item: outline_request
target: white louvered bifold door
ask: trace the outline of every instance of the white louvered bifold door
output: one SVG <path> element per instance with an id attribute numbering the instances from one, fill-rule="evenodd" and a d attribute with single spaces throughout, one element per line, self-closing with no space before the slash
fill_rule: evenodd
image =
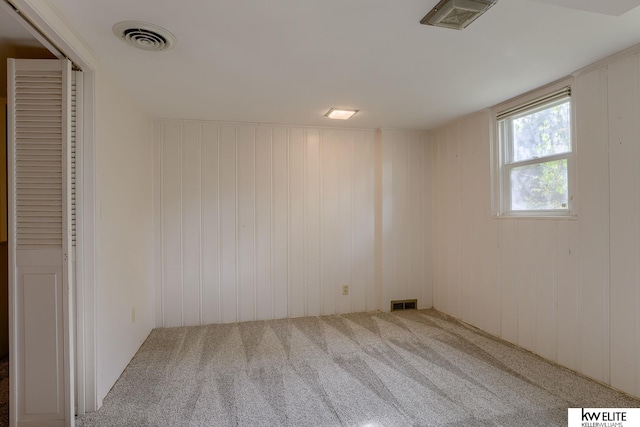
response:
<path id="1" fill-rule="evenodd" d="M 73 411 L 72 292 L 70 284 L 71 212 L 71 66 L 67 60 L 8 60 L 8 127 L 9 251 L 11 378 L 11 426 L 68 426 L 74 423 Z"/>

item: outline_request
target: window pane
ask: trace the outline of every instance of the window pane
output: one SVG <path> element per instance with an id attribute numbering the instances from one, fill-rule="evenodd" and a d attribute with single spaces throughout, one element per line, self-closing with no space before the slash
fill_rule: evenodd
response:
<path id="1" fill-rule="evenodd" d="M 535 210 L 568 209 L 567 159 L 553 161 L 513 168 L 510 172 L 511 194 L 511 210 Z"/>
<path id="2" fill-rule="evenodd" d="M 512 120 L 512 128 L 513 138 L 512 145 L 514 162 L 532 159 L 571 151 L 570 116 L 570 103 L 568 100 L 561 103 Z"/>

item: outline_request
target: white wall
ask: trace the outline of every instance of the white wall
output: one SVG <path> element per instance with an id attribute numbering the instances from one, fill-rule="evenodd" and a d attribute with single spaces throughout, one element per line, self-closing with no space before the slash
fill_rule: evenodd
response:
<path id="1" fill-rule="evenodd" d="M 377 138 L 374 131 L 222 124 L 206 122 L 157 121 L 155 125 L 154 175 L 156 246 L 156 326 L 174 326 L 366 311 L 388 308 L 389 302 L 380 303 L 383 297 L 418 298 L 421 306 L 430 306 L 431 283 L 429 271 L 430 245 L 423 240 L 430 230 L 428 215 L 431 190 L 429 152 L 424 133 L 398 132 L 382 133 Z M 383 280 L 377 276 L 381 244 L 377 237 L 384 233 L 400 230 L 404 233 L 393 242 L 390 268 L 396 268 L 403 279 L 398 281 Z M 384 193 L 390 216 L 395 215 L 393 222 L 376 224 L 381 217 L 378 189 L 382 181 L 391 185 Z M 389 173 L 382 180 L 380 151 L 391 152 L 384 164 Z M 350 285 L 350 295 L 342 295 L 342 285 Z M 409 177 L 420 179 L 420 184 L 409 183 Z M 416 233 L 410 233 L 411 224 L 416 224 Z"/>
<path id="2" fill-rule="evenodd" d="M 433 256 L 434 274 L 434 307 L 451 315 L 464 320 L 494 334 L 500 334 L 501 319 L 497 304 L 501 301 L 498 283 L 498 223 L 491 219 L 489 114 L 485 110 L 449 127 L 436 131 L 433 138 L 434 184 L 433 213 L 434 252 Z"/>
<path id="3" fill-rule="evenodd" d="M 607 89 L 609 158 L 610 202 L 609 221 L 610 227 L 610 348 L 611 385 L 640 397 L 640 177 L 640 53 L 611 64 L 607 70 L 607 86 L 603 85 L 597 89 Z"/>
<path id="4" fill-rule="evenodd" d="M 97 72 L 96 77 L 96 196 L 97 203 L 96 230 L 97 378 L 97 399 L 101 402 L 153 327 L 153 265 L 152 154 L 152 122 L 136 105 L 134 101 L 104 72 Z M 135 322 L 132 315 L 135 309 Z"/>
<path id="5" fill-rule="evenodd" d="M 640 126 L 639 56 L 633 55 L 577 75 L 573 89 L 577 126 L 577 166 L 578 220 L 491 218 L 490 116 L 488 111 L 480 112 L 434 132 L 434 184 L 437 191 L 434 197 L 434 304 L 436 308 L 568 367 L 636 396 L 640 396 Z"/>
<path id="6" fill-rule="evenodd" d="M 427 133 L 387 130 L 380 130 L 379 134 L 381 149 L 379 160 L 381 164 L 380 189 L 381 205 L 378 212 L 381 220 L 379 241 L 381 254 L 379 259 L 382 288 L 382 309 L 386 311 L 390 309 L 390 300 L 418 299 L 418 308 L 431 308 L 433 291 L 432 243 L 432 171 L 431 144 Z"/>

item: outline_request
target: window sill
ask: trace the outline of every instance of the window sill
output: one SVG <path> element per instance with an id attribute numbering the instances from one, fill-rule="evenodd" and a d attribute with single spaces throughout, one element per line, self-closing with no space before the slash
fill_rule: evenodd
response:
<path id="1" fill-rule="evenodd" d="M 551 215 L 539 214 L 502 214 L 498 215 L 494 214 L 492 216 L 493 219 L 502 220 L 577 220 L 578 218 L 577 214 L 556 215 L 550 214 Z"/>

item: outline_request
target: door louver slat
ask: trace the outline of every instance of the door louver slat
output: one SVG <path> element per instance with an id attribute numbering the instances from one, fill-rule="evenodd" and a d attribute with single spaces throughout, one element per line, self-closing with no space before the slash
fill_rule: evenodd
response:
<path id="1" fill-rule="evenodd" d="M 62 225 L 62 199 L 59 195 L 62 188 L 62 171 L 61 167 L 62 151 L 61 104 L 62 76 L 60 72 L 24 72 L 16 77 L 16 92 L 18 101 L 16 103 L 16 150 L 15 154 L 16 174 L 16 206 L 19 220 L 16 225 L 17 231 L 17 244 L 20 249 L 54 246 L 61 244 L 62 234 L 53 231 Z M 71 101 L 71 207 L 72 246 L 76 244 L 76 141 L 77 93 L 75 72 L 72 76 Z"/>
<path id="2" fill-rule="evenodd" d="M 73 72 L 71 76 L 71 104 L 70 108 L 71 112 L 70 117 L 70 157 L 71 193 L 70 207 L 71 221 L 71 244 L 74 248 L 76 245 L 76 174 L 77 140 L 78 92 L 78 77 L 76 72 Z"/>
<path id="3" fill-rule="evenodd" d="M 16 231 L 16 243 L 18 249 L 57 247 L 62 246 L 62 205 L 63 201 L 61 193 L 63 176 L 62 165 L 62 133 L 62 71 L 33 72 L 21 70 L 16 76 L 16 83 L 15 87 L 17 103 L 15 114 L 16 125 L 15 134 L 15 141 Z"/>

